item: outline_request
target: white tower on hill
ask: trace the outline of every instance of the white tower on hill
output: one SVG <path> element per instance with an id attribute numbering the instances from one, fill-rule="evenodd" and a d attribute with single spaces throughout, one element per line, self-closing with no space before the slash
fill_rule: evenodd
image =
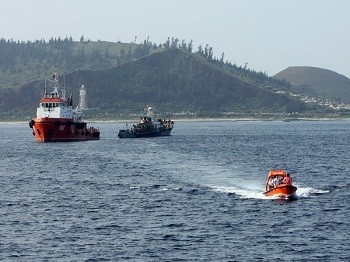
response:
<path id="1" fill-rule="evenodd" d="M 84 110 L 88 109 L 86 105 L 86 89 L 85 91 L 84 85 L 82 85 L 79 93 L 79 108 L 80 110 Z"/>

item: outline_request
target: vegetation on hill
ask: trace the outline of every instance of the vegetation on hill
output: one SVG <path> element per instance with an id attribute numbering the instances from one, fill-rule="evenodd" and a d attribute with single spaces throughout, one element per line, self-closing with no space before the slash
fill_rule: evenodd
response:
<path id="1" fill-rule="evenodd" d="M 109 68 L 133 61 L 153 53 L 171 49 L 179 49 L 196 53 L 211 63 L 224 69 L 234 74 L 234 76 L 252 84 L 258 84 L 262 87 L 273 90 L 288 89 L 290 86 L 288 82 L 271 77 L 262 72 L 256 72 L 247 68 L 247 64 L 243 67 L 224 60 L 224 53 L 222 53 L 220 59 L 216 58 L 213 52 L 213 48 L 207 44 L 204 48 L 200 44 L 197 51 L 193 51 L 193 39 L 187 44 L 184 39 L 180 42 L 176 37 L 169 38 L 163 43 L 158 45 L 146 39 L 140 44 L 136 44 L 132 43 L 128 44 L 119 42 L 117 43 L 101 41 L 94 42 L 89 40 L 84 40 L 83 35 L 79 42 L 73 41 L 72 37 L 61 39 L 60 37 L 51 39 L 47 41 L 43 40 L 29 41 L 28 42 L 0 39 L 0 88 L 7 88 L 16 87 L 32 81 L 45 79 L 54 66 L 60 67 L 61 74 L 67 74 L 74 71 L 81 70 L 97 70 Z"/>
<path id="2" fill-rule="evenodd" d="M 59 67 L 63 75 L 81 69 L 87 69 L 96 70 L 113 67 L 121 64 L 139 59 L 139 58 L 161 50 L 158 46 L 145 40 L 142 44 L 132 44 L 106 42 L 104 41 L 93 42 L 89 40 L 85 41 L 82 35 L 80 42 L 76 42 L 71 38 L 51 38 L 49 41 L 41 40 L 23 42 L 3 39 L 0 39 L 0 88 L 8 88 L 15 87 L 37 80 L 41 80 L 48 76 L 55 65 Z"/>
<path id="3" fill-rule="evenodd" d="M 303 94 L 325 100 L 335 101 L 350 104 L 350 79 L 344 76 L 330 70 L 312 67 L 298 66 L 289 67 L 274 76 L 279 79 L 284 79 L 292 84 L 291 90 L 296 92 L 300 94 Z"/>
<path id="4" fill-rule="evenodd" d="M 160 111 L 170 113 L 188 111 L 206 116 L 210 115 L 217 116 L 224 112 L 250 113 L 255 112 L 299 112 L 307 109 L 304 103 L 259 87 L 255 85 L 232 76 L 232 73 L 213 64 L 197 54 L 175 48 L 144 57 L 136 61 L 123 64 L 113 68 L 101 70 L 84 70 L 76 71 L 65 76 L 65 81 L 68 92 L 72 92 L 77 99 L 80 86 L 84 84 L 88 94 L 89 107 L 117 114 L 121 112 L 128 113 L 138 113 L 146 103 L 154 104 Z M 13 91 L 11 98 L 18 96 L 22 102 L 22 109 L 33 112 L 44 86 L 43 81 L 38 81 L 24 86 L 18 91 Z M 4 107 L 8 109 L 14 108 L 10 100 L 4 103 Z"/>
<path id="5" fill-rule="evenodd" d="M 158 110 L 172 114 L 176 112 L 190 111 L 203 116 L 219 116 L 223 112 L 252 114 L 265 112 L 280 113 L 304 112 L 308 110 L 320 110 L 319 106 L 311 108 L 304 103 L 287 95 L 291 88 L 290 83 L 283 79 L 269 77 L 266 73 L 250 70 L 247 65 L 243 67 L 224 60 L 224 52 L 220 58 L 214 57 L 213 48 L 207 45 L 203 48 L 201 44 L 195 52 L 192 39 L 188 44 L 184 40 L 180 41 L 176 38 L 169 38 L 163 43 L 158 45 L 145 39 L 141 44 L 114 43 L 101 41 L 94 42 L 87 40 L 82 36 L 79 42 L 75 42 L 72 38 L 43 40 L 38 40 L 34 42 L 23 42 L 0 39 L 0 86 L 0 115 L 21 115 L 28 117 L 33 115 L 38 101 L 44 89 L 45 83 L 43 79 L 49 75 L 56 64 L 60 70 L 61 76 L 61 85 L 65 85 L 68 93 L 72 92 L 77 103 L 80 85 L 84 84 L 88 94 L 88 106 L 98 111 L 115 115 L 133 113 L 139 113 L 146 103 L 150 103 L 156 106 Z"/>

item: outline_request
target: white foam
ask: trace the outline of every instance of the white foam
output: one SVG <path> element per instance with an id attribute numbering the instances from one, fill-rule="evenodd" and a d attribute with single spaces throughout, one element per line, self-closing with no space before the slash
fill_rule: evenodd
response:
<path id="1" fill-rule="evenodd" d="M 307 187 L 298 187 L 296 194 L 298 198 L 307 197 L 315 197 L 316 194 L 324 194 L 329 193 L 329 190 L 323 190 Z"/>
<path id="2" fill-rule="evenodd" d="M 278 197 L 271 196 L 265 196 L 262 189 L 261 191 L 249 189 L 236 186 L 227 187 L 223 186 L 208 186 L 211 188 L 215 191 L 225 193 L 230 193 L 235 194 L 241 198 L 244 199 L 278 199 Z M 298 187 L 296 194 L 296 198 L 300 198 L 315 197 L 315 194 L 322 194 L 329 193 L 329 191 L 327 190 L 321 190 L 308 187 L 302 188 L 304 187 Z"/>
<path id="3" fill-rule="evenodd" d="M 264 192 L 255 191 L 253 190 L 236 187 L 219 187 L 215 186 L 210 188 L 218 192 L 226 193 L 230 193 L 238 195 L 240 198 L 249 199 L 269 199 L 262 193 Z"/>

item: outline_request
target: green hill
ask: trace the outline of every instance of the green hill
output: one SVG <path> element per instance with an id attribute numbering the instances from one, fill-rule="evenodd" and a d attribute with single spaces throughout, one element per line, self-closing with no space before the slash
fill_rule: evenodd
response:
<path id="1" fill-rule="evenodd" d="M 117 43 L 101 41 L 94 42 L 81 40 L 77 42 L 67 38 L 63 39 L 58 38 L 47 41 L 42 40 L 22 42 L 10 40 L 0 39 L 0 89 L 17 87 L 36 80 L 42 80 L 50 74 L 54 65 L 59 67 L 62 75 L 78 70 L 87 69 L 96 70 L 106 68 L 110 68 L 126 62 L 134 61 L 143 56 L 148 55 L 163 50 L 163 49 L 146 40 L 143 44 L 135 44 Z"/>
<path id="2" fill-rule="evenodd" d="M 319 98 L 323 100 L 328 100 L 347 103 L 350 104 L 350 79 L 344 76 L 330 70 L 312 67 L 293 66 L 295 67 L 289 67 L 274 76 L 279 79 L 284 79 L 292 84 L 291 90 L 301 94 Z"/>
<path id="3" fill-rule="evenodd" d="M 265 89 L 268 78 L 263 76 L 263 87 L 258 86 L 259 81 L 254 77 L 255 73 L 243 75 L 233 68 L 224 66 L 211 62 L 199 55 L 188 51 L 175 48 L 153 54 L 112 68 L 99 70 L 80 70 L 64 75 L 67 93 L 72 92 L 77 99 L 80 86 L 84 84 L 88 94 L 88 107 L 110 112 L 116 115 L 120 113 L 139 113 L 145 103 L 155 104 L 158 110 L 171 113 L 185 111 L 189 111 L 205 115 L 217 115 L 223 112 L 243 112 L 247 113 L 260 112 L 301 112 L 307 109 L 306 105 L 302 102 L 285 95 L 276 93 Z M 14 111 L 35 114 L 35 108 L 44 88 L 44 81 L 35 81 L 19 88 L 8 90 L 0 90 L 5 93 L 1 94 L 0 102 L 4 111 Z M 270 86 L 277 86 L 271 80 Z M 246 77 L 250 81 L 243 81 Z"/>

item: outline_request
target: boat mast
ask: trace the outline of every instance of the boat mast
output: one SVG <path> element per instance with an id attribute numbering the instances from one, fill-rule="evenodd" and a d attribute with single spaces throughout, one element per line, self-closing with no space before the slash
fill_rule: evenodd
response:
<path id="1" fill-rule="evenodd" d="M 64 76 L 64 85 L 62 91 L 62 98 L 65 99 L 66 95 L 65 81 L 65 74 Z"/>
<path id="2" fill-rule="evenodd" d="M 44 95 L 46 98 L 48 94 L 47 93 L 47 80 L 45 76 L 44 85 L 45 89 L 44 90 Z"/>
<path id="3" fill-rule="evenodd" d="M 59 87 L 58 83 L 59 81 L 59 75 L 58 68 L 55 66 L 53 77 L 54 88 L 54 92 L 53 93 L 57 95 L 58 95 L 58 91 Z"/>

